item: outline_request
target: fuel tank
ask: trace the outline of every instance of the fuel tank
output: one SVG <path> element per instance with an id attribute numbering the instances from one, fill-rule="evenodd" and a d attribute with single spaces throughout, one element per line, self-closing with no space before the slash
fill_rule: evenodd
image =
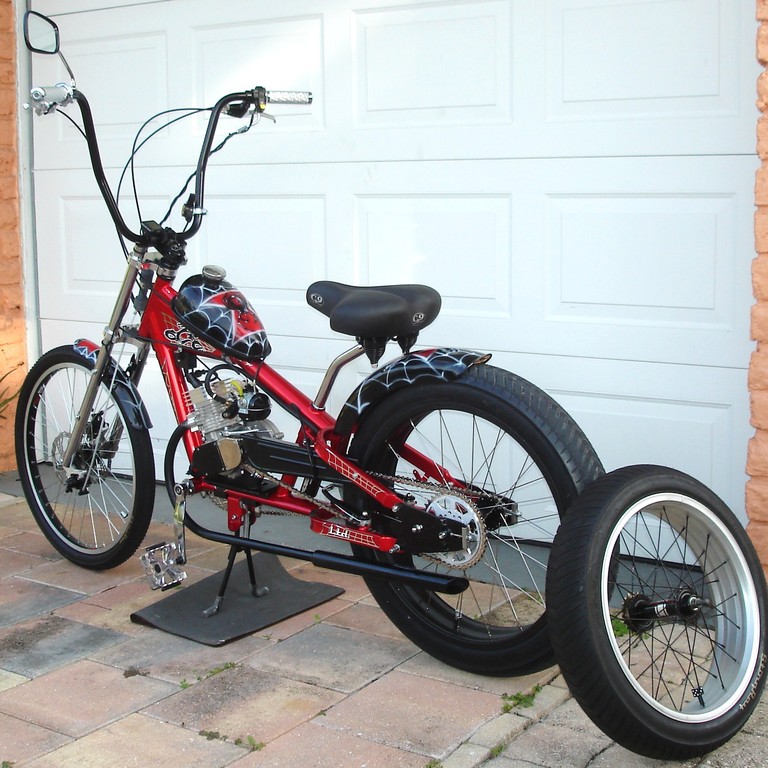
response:
<path id="1" fill-rule="evenodd" d="M 202 268 L 202 273 L 190 277 L 182 284 L 172 302 L 172 309 L 182 325 L 219 350 L 233 357 L 252 362 L 265 359 L 272 350 L 264 329 L 258 316 L 244 295 L 225 279 L 226 273 L 222 267 L 209 265 Z"/>

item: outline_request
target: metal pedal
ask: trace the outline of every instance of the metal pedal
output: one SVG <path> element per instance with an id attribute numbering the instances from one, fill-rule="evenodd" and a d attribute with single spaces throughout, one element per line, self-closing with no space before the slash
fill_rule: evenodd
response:
<path id="1" fill-rule="evenodd" d="M 143 566 L 150 585 L 153 590 L 159 589 L 164 591 L 181 583 L 187 576 L 186 572 L 179 566 L 180 553 L 177 544 L 173 542 L 169 543 L 164 542 L 147 548 L 139 559 Z"/>

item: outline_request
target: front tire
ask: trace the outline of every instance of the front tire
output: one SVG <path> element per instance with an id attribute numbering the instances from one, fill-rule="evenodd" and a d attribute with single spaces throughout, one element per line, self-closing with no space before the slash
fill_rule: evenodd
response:
<path id="1" fill-rule="evenodd" d="M 562 516 L 577 494 L 604 471 L 589 441 L 566 412 L 541 390 L 514 374 L 486 365 L 472 367 L 459 381 L 418 383 L 395 392 L 369 413 L 356 435 L 350 453 L 365 469 L 388 478 L 384 480 L 405 498 L 410 493 L 414 505 L 436 509 L 475 509 L 481 519 L 474 549 L 441 556 L 388 555 L 356 546 L 356 556 L 421 569 L 467 576 L 471 587 L 455 598 L 375 578 L 365 580 L 372 594 L 392 622 L 419 647 L 448 664 L 475 673 L 497 676 L 521 674 L 548 667 L 554 660 L 544 615 L 545 577 L 550 544 Z M 420 473 L 403 455 L 409 447 L 448 470 L 452 479 L 412 482 Z M 377 508 L 358 496 L 354 501 L 367 507 L 375 521 Z"/>
<path id="2" fill-rule="evenodd" d="M 154 462 L 148 430 L 132 425 L 121 397 L 103 383 L 99 389 L 94 407 L 88 417 L 85 435 L 73 462 L 77 476 L 70 479 L 59 465 L 94 365 L 68 345 L 47 352 L 30 370 L 19 395 L 15 429 L 17 463 L 25 496 L 38 525 L 53 546 L 67 559 L 86 568 L 105 569 L 119 565 L 134 553 L 145 536 L 151 519 L 154 501 Z"/>
<path id="3" fill-rule="evenodd" d="M 682 759 L 703 754 L 725 742 L 741 728 L 753 710 L 763 688 L 766 657 L 766 587 L 762 569 L 744 529 L 723 502 L 701 483 L 682 473 L 662 467 L 642 466 L 620 469 L 601 478 L 578 499 L 555 537 L 547 579 L 548 613 L 554 648 L 565 679 L 582 708 L 605 733 L 630 750 L 657 759 Z"/>

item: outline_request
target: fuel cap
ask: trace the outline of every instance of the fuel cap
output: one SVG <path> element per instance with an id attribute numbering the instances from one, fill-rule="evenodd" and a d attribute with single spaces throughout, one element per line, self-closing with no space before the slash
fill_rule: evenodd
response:
<path id="1" fill-rule="evenodd" d="M 221 283 L 226 277 L 226 270 L 222 267 L 215 265 L 207 265 L 202 268 L 202 274 L 203 278 L 206 283 L 216 285 Z"/>

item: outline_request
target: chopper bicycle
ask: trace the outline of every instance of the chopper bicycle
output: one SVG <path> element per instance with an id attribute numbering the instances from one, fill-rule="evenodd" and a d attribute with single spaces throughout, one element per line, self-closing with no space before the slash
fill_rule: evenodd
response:
<path id="1" fill-rule="evenodd" d="M 270 103 L 311 104 L 311 94 L 255 88 L 225 95 L 211 109 L 181 230 L 146 219 L 135 232 L 126 224 L 104 173 L 90 105 L 72 82 L 31 90 L 35 112 L 41 116 L 77 104 L 97 183 L 124 247 L 127 267 L 102 341 L 79 340 L 45 353 L 31 369 L 20 392 L 16 424 L 17 460 L 24 492 L 39 527 L 57 550 L 77 565 L 95 569 L 113 568 L 135 554 L 147 532 L 154 506 L 155 470 L 150 435 L 151 420 L 137 387 L 152 353 L 159 365 L 177 425 L 168 441 L 162 476 L 174 506 L 174 541 L 150 548 L 142 556 L 153 586 L 166 589 L 183 578 L 186 529 L 236 550 L 272 552 L 361 576 L 388 618 L 419 647 L 448 664 L 483 675 L 520 675 L 558 662 L 578 703 L 607 734 L 630 749 L 655 757 L 680 758 L 714 749 L 738 731 L 752 712 L 764 685 L 766 585 L 759 562 L 742 527 L 721 500 L 695 479 L 674 470 L 650 466 L 624 468 L 606 475 L 592 445 L 572 418 L 545 392 L 513 373 L 492 366 L 486 353 L 448 347 L 415 350 L 418 334 L 438 317 L 442 297 L 423 284 L 356 287 L 322 279 L 307 288 L 307 301 L 355 344 L 331 363 L 315 397 L 310 399 L 269 365 L 270 342 L 254 308 L 218 266 L 210 265 L 173 287 L 186 258 L 185 245 L 203 226 L 205 173 L 210 156 L 258 121 Z M 260 541 L 255 534 L 265 511 L 303 515 L 314 534 L 350 544 L 351 555 Z M 364 355 L 376 366 L 393 340 L 402 354 L 374 370 L 349 396 L 335 419 L 325 407 L 342 368 Z M 60 55 L 57 27 L 49 18 L 27 11 L 24 37 L 31 52 Z M 196 521 L 186 502 L 196 496 L 212 499 L 226 518 L 226 533 Z M 300 424 L 295 440 L 286 439 L 270 418 L 276 405 Z M 221 116 L 246 122 L 215 146 Z M 121 367 L 116 350 L 131 347 L 130 363 Z M 177 478 L 176 453 L 183 452 L 187 471 Z"/>

